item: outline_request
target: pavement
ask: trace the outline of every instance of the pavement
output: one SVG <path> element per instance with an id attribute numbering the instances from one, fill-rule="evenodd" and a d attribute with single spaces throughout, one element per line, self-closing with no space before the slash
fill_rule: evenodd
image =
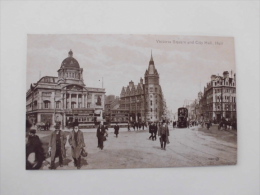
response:
<path id="1" fill-rule="evenodd" d="M 217 126 L 213 126 L 208 130 L 205 128 L 200 127 L 182 128 L 184 129 L 173 128 L 169 126 L 170 130 L 170 134 L 169 138 L 170 144 L 167 143 L 166 150 L 161 150 L 159 140 L 154 141 L 147 139 L 150 135 L 148 129 L 135 131 L 131 128 L 129 132 L 126 127 L 120 129 L 118 138 L 117 139 L 113 133 L 113 129 L 109 128 L 107 141 L 104 142 L 104 149 L 100 150 L 97 146 L 96 129 L 82 129 L 87 150 L 88 156 L 81 161 L 82 166 L 81 169 L 113 169 L 136 168 L 152 168 L 175 167 L 207 166 L 218 165 L 235 165 L 237 161 L 237 138 L 236 131 L 232 130 L 228 131 L 218 131 Z M 71 155 L 71 150 L 67 141 L 65 148 L 66 148 L 66 157 L 63 168 L 58 166 L 58 158 L 56 158 L 56 162 L 57 170 L 73 170 L 75 169 Z M 51 131 L 45 132 L 38 132 L 38 134 L 46 148 Z M 42 168 L 44 170 L 48 169 L 50 158 L 47 158 Z M 64 131 L 68 134 L 71 130 Z"/>

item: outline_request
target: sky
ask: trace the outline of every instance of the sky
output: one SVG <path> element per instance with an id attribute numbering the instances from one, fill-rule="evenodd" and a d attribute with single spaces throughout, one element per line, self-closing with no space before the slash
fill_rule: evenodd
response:
<path id="1" fill-rule="evenodd" d="M 209 80 L 212 74 L 218 75 L 222 76 L 224 71 L 235 74 L 235 62 L 234 39 L 230 37 L 189 36 L 167 35 L 122 35 L 118 34 L 112 35 L 93 34 L 55 35 L 43 35 L 29 34 L 27 38 L 27 91 L 32 83 L 36 83 L 42 76 L 58 76 L 57 72 L 60 67 L 63 60 L 67 57 L 70 49 L 73 51 L 73 57 L 78 61 L 81 68 L 83 68 L 83 79 L 87 87 L 102 87 L 102 77 L 103 79 L 103 86 L 106 90 L 106 95 L 113 95 L 120 96 L 121 91 L 123 86 L 127 86 L 131 80 L 136 84 L 144 77 L 145 72 L 148 67 L 152 51 L 155 66 L 160 76 L 160 83 L 168 109 L 175 113 L 178 108 L 197 98 L 199 90 L 203 92 L 204 87 Z"/>

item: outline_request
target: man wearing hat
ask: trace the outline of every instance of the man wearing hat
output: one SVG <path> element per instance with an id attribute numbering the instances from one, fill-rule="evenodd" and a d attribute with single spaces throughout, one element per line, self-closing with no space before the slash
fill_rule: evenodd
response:
<path id="1" fill-rule="evenodd" d="M 104 135 L 106 131 L 105 130 L 105 126 L 103 125 L 103 121 L 101 121 L 97 129 L 96 135 L 98 140 L 98 145 L 97 147 L 101 149 L 102 151 L 104 146 L 103 143 L 104 139 Z"/>
<path id="2" fill-rule="evenodd" d="M 68 139 L 70 146 L 71 144 L 71 151 L 74 162 L 74 166 L 78 168 L 76 169 L 80 169 L 81 165 L 81 153 L 85 146 L 84 139 L 82 131 L 79 130 L 79 127 L 78 122 L 74 122 L 73 127 L 73 129 L 69 136 L 69 141 Z"/>
<path id="3" fill-rule="evenodd" d="M 160 137 L 159 141 L 160 139 L 161 148 L 162 150 L 166 150 L 166 145 L 168 138 L 169 134 L 169 130 L 167 124 L 166 125 L 165 120 L 163 120 L 162 123 L 163 124 L 159 127 L 158 136 L 160 136 Z"/>
<path id="4" fill-rule="evenodd" d="M 26 145 L 26 169 L 29 170 L 33 170 L 40 169 L 42 165 L 42 163 L 45 159 L 44 151 L 42 147 L 42 144 L 39 138 L 36 134 L 36 130 L 34 129 L 30 129 L 31 126 L 29 122 L 27 120 L 26 123 L 26 131 L 28 132 L 29 129 L 29 133 L 27 134 Z"/>
<path id="5" fill-rule="evenodd" d="M 116 135 L 116 139 L 118 136 L 120 127 L 119 126 L 117 122 L 116 121 L 116 125 L 114 127 L 114 134 Z"/>
<path id="6" fill-rule="evenodd" d="M 56 124 L 55 126 L 55 130 L 56 131 L 52 132 L 49 143 L 49 152 L 51 156 L 51 164 L 49 168 L 50 169 L 55 169 L 55 165 L 54 165 L 56 156 L 57 157 L 59 157 L 59 163 L 60 167 L 63 167 L 63 158 L 65 158 L 65 146 L 67 139 L 63 131 L 60 130 L 60 126 Z"/>

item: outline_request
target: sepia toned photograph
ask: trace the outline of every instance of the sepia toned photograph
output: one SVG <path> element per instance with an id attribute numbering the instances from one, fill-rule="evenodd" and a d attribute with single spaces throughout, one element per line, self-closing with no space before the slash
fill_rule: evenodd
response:
<path id="1" fill-rule="evenodd" d="M 28 34 L 27 39 L 26 96 L 26 170 L 63 170 L 106 169 L 154 168 L 237 165 L 237 133 L 236 76 L 234 37 L 194 36 L 162 35 L 78 34 L 67 35 L 57 34 Z"/>

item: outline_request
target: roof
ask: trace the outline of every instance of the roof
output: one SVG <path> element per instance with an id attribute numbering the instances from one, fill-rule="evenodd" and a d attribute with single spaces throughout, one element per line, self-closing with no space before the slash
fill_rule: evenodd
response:
<path id="1" fill-rule="evenodd" d="M 68 57 L 66 58 L 62 61 L 61 68 L 69 68 L 67 67 L 76 68 L 80 68 L 78 61 L 74 58 L 72 57 Z"/>
<path id="2" fill-rule="evenodd" d="M 78 61 L 74 58 L 73 57 L 73 52 L 70 50 L 68 53 L 69 56 L 63 60 L 61 64 L 61 68 L 80 68 Z"/>

